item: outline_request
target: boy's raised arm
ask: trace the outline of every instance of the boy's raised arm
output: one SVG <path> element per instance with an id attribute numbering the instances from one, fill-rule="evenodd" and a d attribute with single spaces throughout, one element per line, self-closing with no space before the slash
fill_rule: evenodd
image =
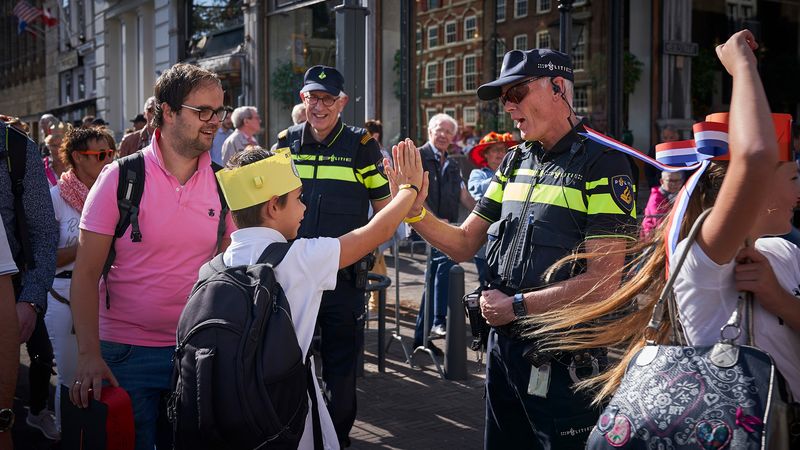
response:
<path id="1" fill-rule="evenodd" d="M 340 237 L 340 249 L 339 268 L 346 267 L 354 263 L 392 237 L 396 228 L 407 214 L 415 200 L 419 197 L 423 199 L 427 194 L 428 179 L 427 173 L 423 173 L 420 155 L 413 143 L 409 138 L 392 147 L 395 168 L 390 167 L 388 163 L 384 162 L 384 167 L 389 181 L 393 196 L 392 201 L 376 214 L 368 224 Z"/>

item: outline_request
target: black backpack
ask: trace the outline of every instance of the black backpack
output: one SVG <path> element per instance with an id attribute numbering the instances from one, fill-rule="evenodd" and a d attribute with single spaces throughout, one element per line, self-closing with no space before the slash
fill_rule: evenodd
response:
<path id="1" fill-rule="evenodd" d="M 110 309 L 110 298 L 108 290 L 108 282 L 107 278 L 116 255 L 115 246 L 116 239 L 122 237 L 130 225 L 131 230 L 130 237 L 133 242 L 141 242 L 142 238 L 138 220 L 140 204 L 144 189 L 145 179 L 145 164 L 144 155 L 140 150 L 130 155 L 116 160 L 119 167 L 119 179 L 117 191 L 117 202 L 119 213 L 119 217 L 107 258 L 102 271 L 102 276 L 106 286 L 106 308 Z M 226 229 L 225 218 L 229 209 L 218 181 L 215 177 L 219 199 L 221 205 L 217 230 L 216 250 L 221 252 L 221 244 Z M 215 173 L 223 168 L 212 161 L 211 166 Z"/>
<path id="2" fill-rule="evenodd" d="M 177 345 L 174 356 L 173 391 L 168 408 L 169 417 L 173 423 L 176 449 L 296 449 L 303 432 L 308 411 L 308 394 L 311 398 L 315 448 L 322 449 L 322 438 L 310 362 L 303 359 L 285 293 L 275 278 L 274 270 L 289 250 L 291 243 L 273 243 L 267 247 L 254 265 L 226 267 L 220 254 L 200 269 L 200 276 L 180 317 L 177 332 Z"/>

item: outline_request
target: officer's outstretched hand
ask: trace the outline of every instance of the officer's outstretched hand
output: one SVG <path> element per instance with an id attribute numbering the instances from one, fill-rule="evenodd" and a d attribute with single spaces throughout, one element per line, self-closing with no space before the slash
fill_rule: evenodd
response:
<path id="1" fill-rule="evenodd" d="M 428 187 L 428 179 L 427 172 L 423 171 L 420 154 L 413 142 L 409 138 L 392 147 L 392 152 L 395 164 L 393 168 L 388 159 L 383 160 L 384 171 L 389 181 L 390 190 L 393 198 L 397 194 L 399 185 L 406 184 L 410 184 L 418 188 L 419 192 L 412 207 L 412 212 L 417 204 L 421 205 L 427 197 Z"/>

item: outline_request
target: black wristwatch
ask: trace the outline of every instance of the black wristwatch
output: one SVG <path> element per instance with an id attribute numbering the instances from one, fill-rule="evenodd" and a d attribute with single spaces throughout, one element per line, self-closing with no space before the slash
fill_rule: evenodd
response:
<path id="1" fill-rule="evenodd" d="M 15 419 L 15 415 L 13 410 L 9 408 L 0 409 L 0 433 L 7 432 L 11 430 L 14 424 Z"/>
<path id="2" fill-rule="evenodd" d="M 527 316 L 527 311 L 526 306 L 524 300 L 524 295 L 521 293 L 516 293 L 514 297 L 512 304 L 513 310 L 516 318 L 521 318 Z"/>

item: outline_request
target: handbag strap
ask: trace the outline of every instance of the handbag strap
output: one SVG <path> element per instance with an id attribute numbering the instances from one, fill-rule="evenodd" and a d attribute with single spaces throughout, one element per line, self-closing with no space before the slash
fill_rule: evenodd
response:
<path id="1" fill-rule="evenodd" d="M 654 339 L 663 320 L 666 305 L 670 298 L 673 286 L 689 252 L 694 242 L 703 222 L 713 209 L 711 207 L 700 214 L 693 225 L 687 237 L 687 243 L 679 257 L 676 265 L 672 271 L 654 306 L 650 321 L 645 329 L 646 341 L 648 345 L 656 344 Z"/>

